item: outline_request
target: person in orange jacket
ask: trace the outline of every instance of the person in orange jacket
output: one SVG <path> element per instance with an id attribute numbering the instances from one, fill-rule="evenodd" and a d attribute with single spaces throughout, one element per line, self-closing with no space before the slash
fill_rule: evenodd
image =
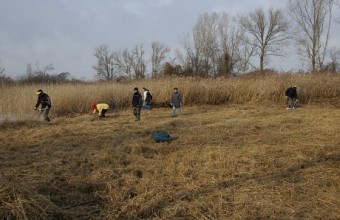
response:
<path id="1" fill-rule="evenodd" d="M 109 110 L 109 105 L 104 103 L 100 103 L 98 104 L 93 104 L 92 107 L 94 111 L 93 110 L 93 114 L 97 112 L 99 112 L 99 118 L 103 118 L 105 117 L 105 113 Z"/>

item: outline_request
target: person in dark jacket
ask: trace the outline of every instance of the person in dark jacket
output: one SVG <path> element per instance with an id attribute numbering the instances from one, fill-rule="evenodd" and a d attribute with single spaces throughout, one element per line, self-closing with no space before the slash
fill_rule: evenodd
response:
<path id="1" fill-rule="evenodd" d="M 40 104 L 41 106 L 40 112 L 41 111 L 43 112 L 44 120 L 46 121 L 50 121 L 49 114 L 50 108 L 52 107 L 51 104 L 51 100 L 48 94 L 44 93 L 41 89 L 39 89 L 36 94 L 37 94 L 38 98 L 37 97 L 37 102 L 35 106 L 34 111 L 35 109 L 36 111 Z"/>
<path id="2" fill-rule="evenodd" d="M 295 109 L 297 98 L 297 88 L 296 86 L 292 86 L 288 88 L 285 92 L 285 96 L 287 97 L 288 103 L 288 108 L 286 109 Z"/>
<path id="3" fill-rule="evenodd" d="M 137 87 L 134 88 L 134 93 L 132 99 L 132 101 L 133 113 L 136 118 L 136 121 L 139 121 L 140 119 L 141 114 L 142 100 L 142 96 Z"/>
<path id="4" fill-rule="evenodd" d="M 180 93 L 179 93 L 177 88 L 174 88 L 170 103 L 172 107 L 172 116 L 175 117 L 176 115 L 176 109 L 178 108 L 180 111 L 181 113 L 182 103 L 182 97 Z"/>

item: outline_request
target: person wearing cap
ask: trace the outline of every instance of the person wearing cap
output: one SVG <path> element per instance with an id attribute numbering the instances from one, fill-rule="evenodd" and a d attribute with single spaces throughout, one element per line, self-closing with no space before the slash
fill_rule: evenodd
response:
<path id="1" fill-rule="evenodd" d="M 182 97 L 180 93 L 179 93 L 177 88 L 174 88 L 170 103 L 172 107 L 172 116 L 175 117 L 176 115 L 176 110 L 178 107 L 181 112 L 182 102 Z"/>
<path id="2" fill-rule="evenodd" d="M 93 113 L 94 115 L 97 111 L 99 114 L 99 118 L 103 118 L 105 117 L 105 113 L 109 110 L 109 105 L 104 103 L 100 103 L 98 104 L 94 104 L 92 105 Z"/>
<path id="3" fill-rule="evenodd" d="M 143 95 L 143 104 L 144 102 L 143 106 L 145 110 L 150 110 L 151 106 L 152 97 L 151 93 L 148 89 L 144 87 L 143 90 L 144 90 Z"/>
<path id="4" fill-rule="evenodd" d="M 297 98 L 297 86 L 292 86 L 288 88 L 285 92 L 285 96 L 286 96 L 288 101 L 288 105 L 287 109 L 295 109 Z"/>
<path id="5" fill-rule="evenodd" d="M 142 101 L 142 96 L 137 87 L 134 88 L 134 93 L 132 99 L 133 114 L 135 117 L 137 122 L 138 121 L 140 120 L 141 113 Z"/>
<path id="6" fill-rule="evenodd" d="M 41 106 L 40 112 L 41 111 L 43 112 L 43 116 L 45 121 L 50 121 L 49 114 L 49 113 L 51 106 L 51 100 L 48 94 L 44 93 L 40 88 L 36 93 L 37 97 L 37 101 L 34 110 L 37 110 L 40 104 Z"/>

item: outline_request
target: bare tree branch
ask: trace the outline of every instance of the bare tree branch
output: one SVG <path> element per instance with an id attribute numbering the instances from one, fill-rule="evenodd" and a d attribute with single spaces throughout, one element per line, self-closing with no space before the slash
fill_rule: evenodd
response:
<path id="1" fill-rule="evenodd" d="M 152 55 L 151 59 L 152 71 L 152 77 L 155 77 L 159 75 L 162 67 L 164 65 L 164 61 L 166 57 L 166 54 L 170 52 L 170 48 L 166 45 L 163 43 L 158 42 L 156 41 L 157 42 L 152 42 L 151 46 L 152 48 Z"/>
<path id="2" fill-rule="evenodd" d="M 298 50 L 301 56 L 303 57 L 307 56 L 310 63 L 311 69 L 314 72 L 318 70 L 322 69 L 327 52 L 327 49 L 331 26 L 332 15 L 332 11 L 334 3 L 334 0 L 289 0 L 288 5 L 289 10 L 292 17 L 296 23 L 300 31 L 300 35 L 298 36 L 297 41 L 299 46 Z"/>
<path id="3" fill-rule="evenodd" d="M 284 15 L 283 10 L 270 8 L 266 16 L 265 12 L 261 9 L 258 9 L 253 12 L 251 12 L 247 15 L 241 16 L 239 19 L 239 23 L 242 28 L 248 35 L 246 43 L 257 49 L 254 54 L 258 54 L 260 58 L 260 70 L 263 70 L 265 65 L 266 59 L 269 56 L 282 56 L 282 50 L 283 46 L 287 41 L 289 36 L 288 33 L 288 21 Z"/>
<path id="4" fill-rule="evenodd" d="M 115 75 L 114 73 L 113 58 L 113 53 L 109 51 L 109 49 L 108 45 L 100 45 L 99 47 L 95 48 L 95 53 L 94 55 L 97 59 L 97 64 L 93 66 L 93 69 L 95 69 L 97 74 L 97 78 L 102 80 L 106 80 L 109 81 L 113 79 Z"/>

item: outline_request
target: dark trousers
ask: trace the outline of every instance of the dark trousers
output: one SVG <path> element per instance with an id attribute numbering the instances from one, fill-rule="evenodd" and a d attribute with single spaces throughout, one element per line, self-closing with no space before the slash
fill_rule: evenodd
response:
<path id="1" fill-rule="evenodd" d="M 139 107 L 133 107 L 133 113 L 136 118 L 136 120 L 140 120 L 141 110 L 141 108 Z"/>
<path id="2" fill-rule="evenodd" d="M 288 107 L 291 108 L 295 108 L 296 100 L 296 98 L 292 97 L 288 97 Z"/>
<path id="3" fill-rule="evenodd" d="M 43 112 L 43 116 L 45 121 L 50 121 L 49 117 L 48 114 L 49 116 L 50 107 L 48 108 L 45 107 Z"/>
<path id="4" fill-rule="evenodd" d="M 107 109 L 102 109 L 101 113 L 99 117 L 105 117 L 105 113 L 109 110 Z"/>

